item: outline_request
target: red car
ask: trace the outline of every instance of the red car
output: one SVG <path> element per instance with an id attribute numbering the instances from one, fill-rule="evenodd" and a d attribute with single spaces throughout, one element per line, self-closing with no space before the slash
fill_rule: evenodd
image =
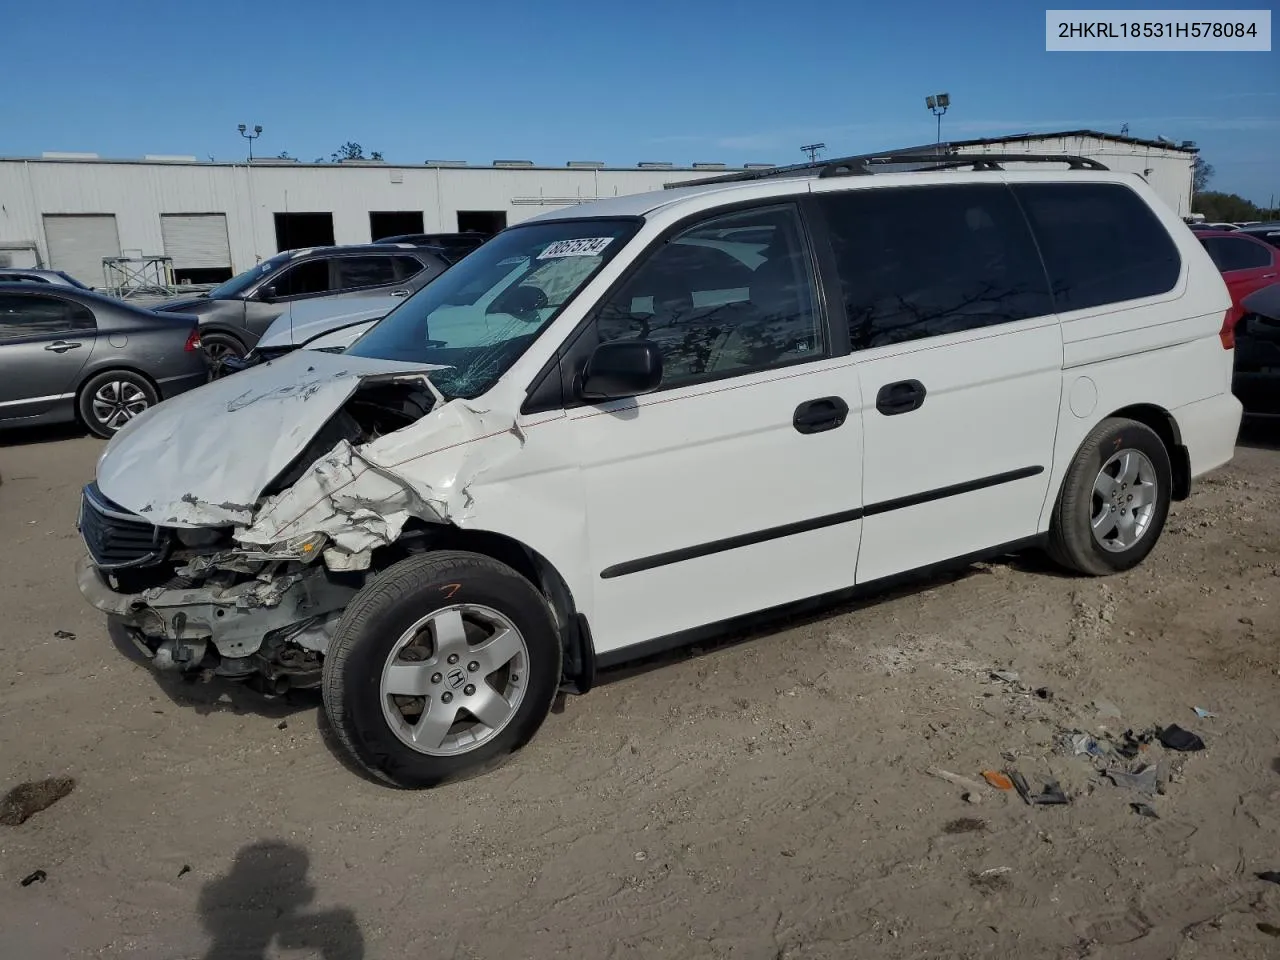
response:
<path id="1" fill-rule="evenodd" d="M 1276 282 L 1279 269 L 1277 263 L 1280 250 L 1250 236 L 1237 232 L 1197 230 L 1196 235 L 1222 274 L 1231 296 L 1233 304 L 1227 327 L 1233 329 L 1245 312 L 1240 304 L 1242 299 L 1257 290 Z"/>

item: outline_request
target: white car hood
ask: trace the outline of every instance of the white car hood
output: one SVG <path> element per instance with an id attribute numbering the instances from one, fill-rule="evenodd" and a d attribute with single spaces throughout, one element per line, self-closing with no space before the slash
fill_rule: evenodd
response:
<path id="1" fill-rule="evenodd" d="M 269 348 L 301 345 L 315 336 L 355 323 L 380 319 L 405 300 L 403 297 L 378 296 L 330 300 L 324 299 L 298 302 L 291 305 L 291 309 L 277 318 L 264 333 L 256 346 Z"/>
<path id="2" fill-rule="evenodd" d="M 101 455 L 97 469 L 97 486 L 107 498 L 159 525 L 177 526 L 244 525 L 250 522 L 262 492 L 304 448 L 367 377 L 385 375 L 420 377 L 442 367 L 300 350 L 267 364 L 252 367 L 166 401 L 143 413 L 114 436 Z"/>

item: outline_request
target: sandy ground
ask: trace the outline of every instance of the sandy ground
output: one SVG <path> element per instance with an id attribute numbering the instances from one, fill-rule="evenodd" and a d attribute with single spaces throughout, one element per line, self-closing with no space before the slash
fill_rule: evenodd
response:
<path id="1" fill-rule="evenodd" d="M 731 958 L 735 960 L 872 957 L 1262 958 L 1280 956 L 1280 887 L 1254 878 L 1280 862 L 1280 427 L 1246 427 L 1235 461 L 1175 509 L 1161 544 L 1142 569 L 1107 581 L 1063 578 L 1034 558 L 997 564 L 611 674 L 587 697 L 569 699 L 528 748 L 494 774 L 429 793 L 393 792 L 351 774 L 328 746 L 316 696 L 266 703 L 233 686 L 164 684 L 111 646 L 100 617 L 79 599 L 70 570 L 81 549 L 74 528 L 78 486 L 90 476 L 99 441 L 0 436 L 0 583 L 4 592 L 0 633 L 0 791 L 25 780 L 69 773 L 79 782 L 72 794 L 20 826 L 0 826 L 0 957 L 210 958 Z M 1149 798 L 1109 783 L 1089 758 L 1059 752 L 1062 732 L 1118 733 L 1172 722 L 1200 733 L 1208 749 L 1179 755 L 1153 745 L 1139 759 L 1160 762 L 1165 794 Z M 1073 800 L 1068 806 L 1027 806 L 1015 795 L 985 787 L 976 806 L 929 768 L 970 776 L 1013 765 L 1038 789 L 1056 778 Z M 1132 802 L 1147 802 L 1160 819 L 1135 814 Z M 991 678 L 992 670 L 1017 671 L 1017 684 Z M 40 868 L 48 879 L 23 887 L 18 881 Z"/>

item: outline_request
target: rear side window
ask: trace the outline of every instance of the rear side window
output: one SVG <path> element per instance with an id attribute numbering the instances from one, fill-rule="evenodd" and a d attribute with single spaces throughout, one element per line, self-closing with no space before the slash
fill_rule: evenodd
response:
<path id="1" fill-rule="evenodd" d="M 836 259 L 853 349 L 864 349 L 1044 316 L 1053 312 L 1048 283 L 1025 220 L 1011 193 L 1002 185 L 968 185 L 862 190 L 823 194 L 816 198 L 825 216 Z"/>
<path id="2" fill-rule="evenodd" d="M 396 278 L 400 280 L 410 279 L 415 276 L 424 269 L 424 264 L 415 257 L 407 256 L 397 256 L 392 259 L 395 269 Z"/>
<path id="3" fill-rule="evenodd" d="M 1066 312 L 1132 300 L 1169 292 L 1176 284 L 1182 264 L 1176 245 L 1156 216 L 1134 191 L 1119 184 L 1093 183 L 1050 183 L 1042 184 L 1016 184 L 1012 188 L 1029 218 L 1051 280 L 1057 311 Z"/>
<path id="4" fill-rule="evenodd" d="M 396 279 L 396 268 L 391 256 L 356 256 L 339 258 L 335 260 L 337 276 L 334 285 L 336 289 L 358 289 L 393 283 Z"/>
<path id="5" fill-rule="evenodd" d="M 46 295 L 0 295 L 0 340 L 20 339 L 83 331 L 93 331 L 96 327 L 94 315 L 89 309 L 81 304 Z"/>
<path id="6" fill-rule="evenodd" d="M 1263 244 L 1244 239 L 1220 237 L 1205 237 L 1200 239 L 1218 269 L 1223 272 L 1268 267 L 1272 264 L 1272 253 Z"/>

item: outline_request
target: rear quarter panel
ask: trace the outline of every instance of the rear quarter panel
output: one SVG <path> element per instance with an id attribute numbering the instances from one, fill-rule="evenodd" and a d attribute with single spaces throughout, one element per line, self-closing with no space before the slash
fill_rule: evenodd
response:
<path id="1" fill-rule="evenodd" d="M 1238 421 L 1232 424 L 1230 396 L 1233 352 L 1222 347 L 1219 334 L 1232 301 L 1221 275 L 1193 232 L 1137 177 L 1115 179 L 1140 194 L 1177 245 L 1183 266 L 1172 290 L 1153 297 L 1060 314 L 1064 352 L 1060 414 L 1049 491 L 1041 516 L 1040 531 L 1047 531 L 1055 499 L 1069 466 L 1085 437 L 1103 420 L 1122 408 L 1143 404 L 1159 407 L 1178 421 L 1180 411 L 1203 411 L 1200 405 L 1217 397 L 1225 401 L 1214 407 L 1233 440 Z"/>

